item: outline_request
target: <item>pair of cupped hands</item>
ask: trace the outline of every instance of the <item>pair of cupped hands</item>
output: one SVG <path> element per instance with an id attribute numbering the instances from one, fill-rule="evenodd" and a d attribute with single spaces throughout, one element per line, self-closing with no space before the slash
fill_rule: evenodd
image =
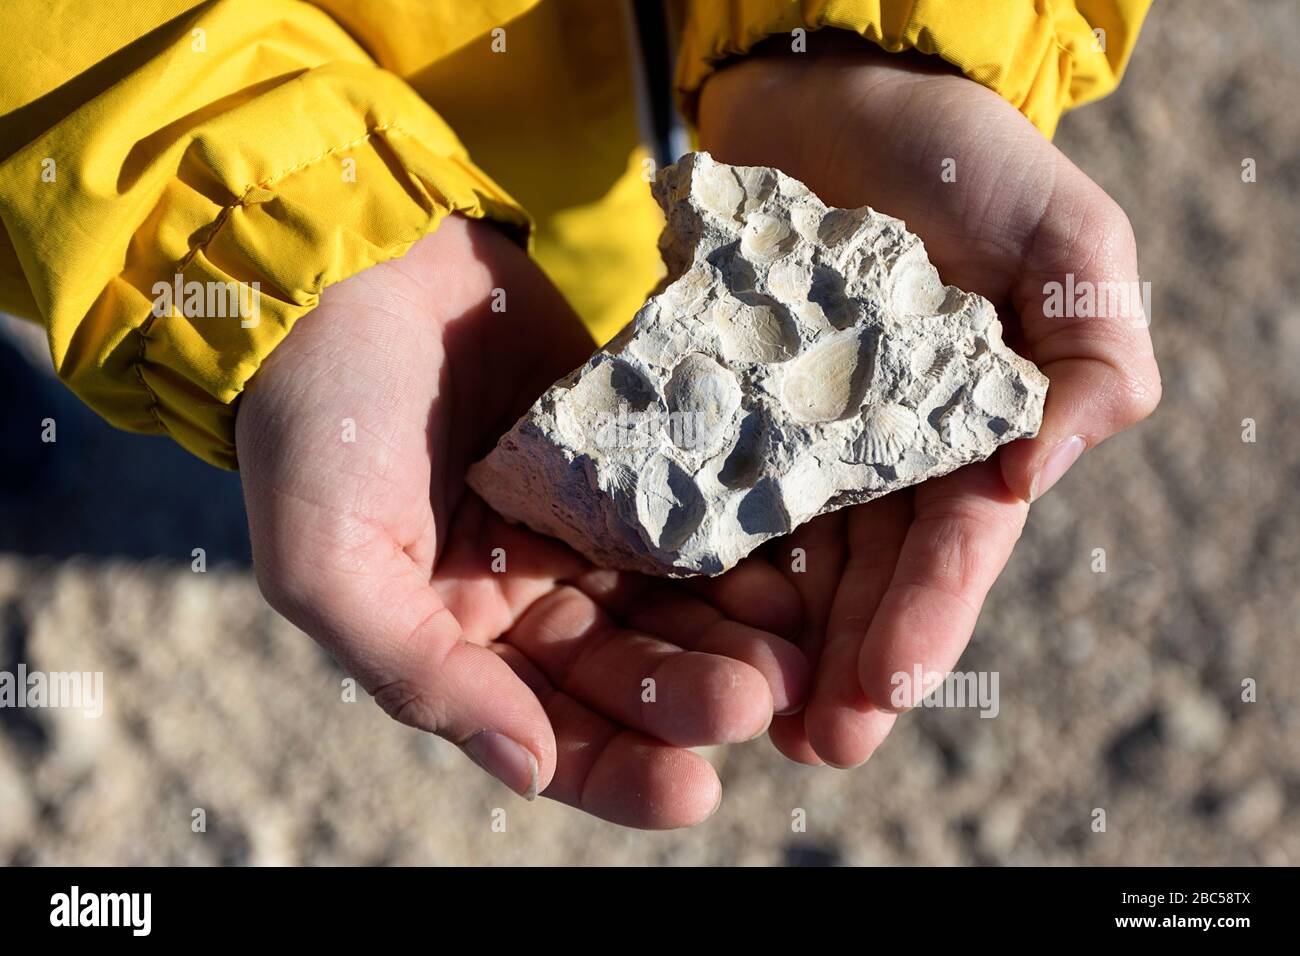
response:
<path id="1" fill-rule="evenodd" d="M 1005 445 L 995 457 L 908 490 L 818 518 L 716 578 L 670 581 L 596 568 L 563 544 L 502 521 L 465 485 L 465 471 L 553 381 L 585 361 L 595 345 L 565 301 L 522 250 L 490 225 L 452 216 L 403 255 L 329 288 L 260 369 L 240 401 L 237 440 L 258 583 L 272 605 L 313 637 L 398 721 L 451 740 L 479 765 L 522 796 L 544 795 L 623 825 L 662 829 L 698 823 L 717 809 L 722 787 L 710 763 L 689 748 L 746 741 L 768 732 L 777 749 L 798 762 L 848 768 L 866 761 L 897 720 L 894 673 L 950 671 L 971 636 L 980 607 L 1022 531 L 1032 499 L 1046 492 L 1082 452 L 1152 412 L 1161 388 L 1147 330 L 1131 320 L 1045 317 L 1045 282 L 1129 282 L 1137 279 L 1134 236 L 1122 209 L 1006 102 L 930 57 L 884 54 L 851 37 L 816 54 L 755 54 L 709 77 L 700 100 L 701 146 L 727 164 L 777 166 L 838 207 L 869 206 L 902 219 L 924 242 L 944 281 L 986 296 L 999 308 L 1009 344 L 1031 358 L 1051 380 L 1038 438 Z M 491 311 L 492 289 L 508 289 L 508 311 Z M 506 571 L 491 568 L 496 548 L 505 549 Z M 355 421 L 356 441 L 340 440 L 347 419 Z"/>

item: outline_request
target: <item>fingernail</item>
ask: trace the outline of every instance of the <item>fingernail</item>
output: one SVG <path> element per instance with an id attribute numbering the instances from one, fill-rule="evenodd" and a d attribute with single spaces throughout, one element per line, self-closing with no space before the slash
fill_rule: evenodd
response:
<path id="1" fill-rule="evenodd" d="M 463 750 L 476 764 L 527 800 L 532 800 L 537 796 L 538 768 L 536 759 L 530 751 L 504 735 L 494 732 L 482 731 L 469 738 L 463 745 Z"/>
<path id="2" fill-rule="evenodd" d="M 755 740 L 767 734 L 770 729 L 775 717 L 774 711 L 768 711 L 764 725 L 754 734 L 749 738 L 741 742 L 747 742 Z"/>
<path id="3" fill-rule="evenodd" d="M 1049 453 L 1031 487 L 1030 497 L 1032 503 L 1052 488 L 1081 455 L 1085 447 L 1085 441 L 1082 436 L 1074 435 L 1059 444 Z"/>
<path id="4" fill-rule="evenodd" d="M 719 791 L 714 805 L 707 816 L 703 820 L 707 820 L 716 814 L 720 808 L 723 801 L 723 793 L 720 786 Z"/>

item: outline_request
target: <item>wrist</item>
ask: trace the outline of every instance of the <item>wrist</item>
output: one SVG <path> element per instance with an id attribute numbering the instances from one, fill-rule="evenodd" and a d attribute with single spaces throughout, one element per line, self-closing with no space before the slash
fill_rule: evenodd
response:
<path id="1" fill-rule="evenodd" d="M 878 127 L 891 121 L 916 83 L 939 83 L 961 87 L 973 84 L 940 58 L 911 51 L 892 53 L 849 31 L 823 30 L 809 38 L 807 52 L 792 52 L 786 38 L 772 38 L 725 64 L 704 81 L 699 100 L 698 123 L 701 146 L 720 161 L 738 165 L 774 165 L 794 175 L 812 163 L 825 161 L 824 152 L 838 139 L 845 126 Z"/>

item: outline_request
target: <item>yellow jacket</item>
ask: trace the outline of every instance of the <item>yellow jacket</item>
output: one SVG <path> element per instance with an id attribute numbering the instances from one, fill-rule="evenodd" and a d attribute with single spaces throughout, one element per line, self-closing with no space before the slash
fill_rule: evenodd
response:
<path id="1" fill-rule="evenodd" d="M 261 362 L 329 285 L 404 251 L 451 211 L 496 220 L 531 242 L 536 259 L 602 342 L 629 318 L 660 274 L 655 240 L 661 222 L 643 178 L 627 5 L 619 0 L 107 0 L 48 5 L 47 0 L 9 0 L 0 7 L 0 32 L 10 53 L 0 70 L 0 309 L 43 323 L 58 374 L 81 398 L 119 428 L 166 433 L 209 462 L 234 468 L 234 402 Z M 913 48 L 943 57 L 1008 100 L 1050 137 L 1061 112 L 1114 89 L 1150 0 L 680 0 L 676 87 L 687 112 L 714 63 L 797 27 L 850 29 L 891 51 Z M 161 288 L 177 288 L 184 296 L 191 283 L 258 283 L 259 307 L 231 318 L 187 318 L 156 308 Z"/>

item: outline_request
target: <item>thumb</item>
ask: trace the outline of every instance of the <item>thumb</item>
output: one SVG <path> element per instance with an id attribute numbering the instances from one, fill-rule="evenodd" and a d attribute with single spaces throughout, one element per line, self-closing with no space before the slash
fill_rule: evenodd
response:
<path id="1" fill-rule="evenodd" d="M 386 634 L 366 635 L 350 650 L 366 658 L 359 670 L 378 677 L 369 677 L 367 689 L 390 716 L 402 723 L 438 735 L 457 744 L 476 764 L 529 801 L 548 786 L 556 768 L 556 745 L 551 725 L 538 698 L 499 655 L 486 647 L 464 640 L 459 623 L 431 589 L 425 584 L 429 613 L 409 632 L 399 628 Z"/>
<path id="2" fill-rule="evenodd" d="M 1043 422 L 1037 437 L 1005 445 L 999 456 L 1004 480 L 1012 492 L 1028 502 L 1040 497 L 1056 484 L 1081 453 L 1151 414 L 1160 400 L 1161 385 L 1148 328 L 1149 286 L 1139 281 L 1133 230 L 1122 210 L 1082 173 L 1071 165 L 1060 179 L 1034 233 L 1016 288 L 1015 302 L 1031 357 L 1049 379 Z"/>
<path id="3" fill-rule="evenodd" d="M 549 785 L 556 768 L 556 743 L 549 719 L 536 695 L 501 657 L 488 648 L 465 640 L 460 623 L 401 549 L 363 544 L 350 556 L 348 573 L 323 572 L 319 563 L 301 567 L 303 549 L 267 548 L 267 534 L 252 534 L 258 582 L 270 605 L 318 641 L 398 722 L 438 735 L 458 745 L 472 760 L 518 794 L 530 800 Z"/>

